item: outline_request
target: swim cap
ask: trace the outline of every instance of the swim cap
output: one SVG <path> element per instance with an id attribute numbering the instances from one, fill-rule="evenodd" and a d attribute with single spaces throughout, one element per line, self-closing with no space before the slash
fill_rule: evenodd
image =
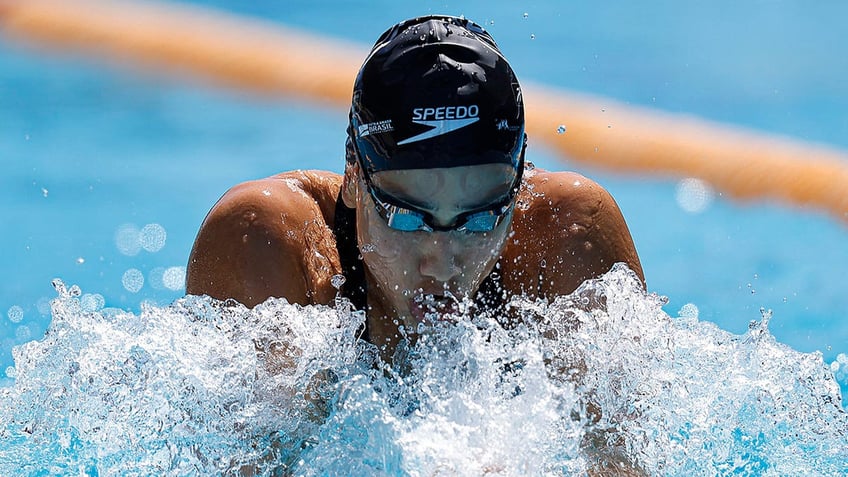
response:
<path id="1" fill-rule="evenodd" d="M 367 175 L 384 170 L 433 168 L 498 163 L 510 164 L 520 177 L 525 143 L 523 101 L 520 87 L 514 73 L 492 38 L 482 27 L 467 19 L 440 15 L 432 15 L 407 20 L 392 27 L 379 38 L 360 70 L 355 81 L 348 131 L 347 161 L 359 160 Z"/>

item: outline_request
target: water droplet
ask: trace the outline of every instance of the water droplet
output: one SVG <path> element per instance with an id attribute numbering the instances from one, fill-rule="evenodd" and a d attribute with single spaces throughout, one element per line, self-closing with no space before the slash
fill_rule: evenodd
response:
<path id="1" fill-rule="evenodd" d="M 15 339 L 19 342 L 24 342 L 30 340 L 32 336 L 32 332 L 30 328 L 26 325 L 22 325 L 17 327 L 15 331 Z"/>
<path id="2" fill-rule="evenodd" d="M 184 288 L 186 271 L 184 266 L 174 266 L 166 269 L 163 274 L 163 283 L 166 288 L 173 291 L 178 291 Z"/>
<path id="3" fill-rule="evenodd" d="M 51 313 L 50 304 L 50 299 L 46 297 L 42 297 L 37 300 L 36 305 L 38 312 L 42 315 L 47 315 Z"/>
<path id="4" fill-rule="evenodd" d="M 144 282 L 144 277 L 141 271 L 135 268 L 131 268 L 124 272 L 122 279 L 122 283 L 124 288 L 128 291 L 132 293 L 136 293 L 142 289 Z"/>
<path id="5" fill-rule="evenodd" d="M 698 318 L 699 314 L 699 309 L 695 304 L 691 303 L 687 303 L 681 307 L 681 308 L 678 312 L 678 316 L 684 318 Z"/>
<path id="6" fill-rule="evenodd" d="M 58 278 L 56 278 L 51 281 L 52 286 L 56 290 L 60 297 L 67 297 L 67 291 L 66 286 L 62 280 Z"/>
<path id="7" fill-rule="evenodd" d="M 685 212 L 692 213 L 699 213 L 705 211 L 711 204 L 714 198 L 714 193 L 712 188 L 705 182 L 699 179 L 693 178 L 688 178 L 679 182 L 676 188 L 676 200 L 678 204 Z"/>
<path id="8" fill-rule="evenodd" d="M 8 309 L 7 314 L 8 319 L 13 323 L 19 323 L 22 321 L 24 314 L 23 308 L 17 305 L 13 305 Z"/>
<path id="9" fill-rule="evenodd" d="M 166 230 L 158 223 L 144 225 L 139 234 L 139 242 L 141 247 L 148 252 L 158 252 L 164 247 L 167 235 Z"/>
<path id="10" fill-rule="evenodd" d="M 140 234 L 140 230 L 133 224 L 124 224 L 118 228 L 115 234 L 115 243 L 118 250 L 121 254 L 128 256 L 135 256 L 141 251 Z"/>
<path id="11" fill-rule="evenodd" d="M 560 124 L 557 128 L 556 133 L 562 135 L 560 134 L 564 134 L 566 131 L 566 126 L 562 124 Z"/>
<path id="12" fill-rule="evenodd" d="M 338 274 L 332 276 L 331 281 L 332 286 L 339 291 L 346 281 L 346 279 L 344 275 Z"/>

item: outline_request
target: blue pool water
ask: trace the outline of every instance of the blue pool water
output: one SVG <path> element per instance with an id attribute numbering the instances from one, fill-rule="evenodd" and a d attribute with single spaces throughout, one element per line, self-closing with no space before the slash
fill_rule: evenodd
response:
<path id="1" fill-rule="evenodd" d="M 214 324 L 231 319 L 209 311 L 210 325 L 189 320 L 212 305 L 194 302 L 166 307 L 184 294 L 181 278 L 194 235 L 210 205 L 233 183 L 295 168 L 341 169 L 346 111 L 311 105 L 295 98 L 271 100 L 173 76 L 14 43 L 0 36 L 0 221 L 0 277 L 0 376 L 9 390 L 3 397 L 3 428 L 14 444 L 6 454 L 0 466 L 58 456 L 55 474 L 96 467 L 117 473 L 132 460 L 153 466 L 218 465 L 216 458 L 255 459 L 248 446 L 301 419 L 305 409 L 271 419 L 266 411 L 279 403 L 261 391 L 279 383 L 242 383 L 212 403 L 193 406 L 195 434 L 178 426 L 181 409 L 213 394 L 225 381 L 213 365 L 192 364 L 193 351 L 183 360 L 161 344 L 122 334 L 122 326 L 172 338 L 191 329 L 240 360 L 244 336 L 272 332 L 259 326 L 229 333 Z M 596 179 L 613 193 L 627 218 L 644 266 L 650 291 L 667 297 L 663 317 L 652 297 L 639 298 L 660 330 L 649 337 L 670 342 L 669 354 L 628 348 L 624 360 L 608 358 L 623 351 L 576 338 L 599 381 L 582 385 L 594 391 L 612 385 L 602 378 L 648 367 L 658 376 L 633 375 L 628 384 L 647 396 L 625 434 L 644 463 L 663 474 L 729 473 L 737 456 L 743 473 L 804 474 L 805 468 L 836 476 L 845 470 L 845 416 L 832 409 L 835 383 L 848 389 L 848 292 L 842 270 L 848 269 L 847 225 L 821 213 L 764 203 L 735 204 L 718 195 L 694 208 L 686 199 L 684 179 L 625 175 L 575 164 L 544 149 L 531 138 L 529 157 L 541 168 L 577 170 Z M 741 5 L 725 0 L 695 6 L 663 1 L 643 2 L 422 2 L 418 7 L 398 2 L 262 2 L 199 2 L 365 44 L 398 19 L 429 12 L 464 14 L 488 26 L 523 80 L 607 96 L 628 103 L 679 112 L 848 149 L 848 63 L 843 23 L 848 7 L 842 2 L 757 1 Z M 386 415 L 385 427 L 368 429 L 372 436 L 383 433 L 396 448 L 363 447 L 362 465 L 378 455 L 403 456 L 386 469 L 428 469 L 429 436 L 445 434 L 449 415 L 465 418 L 454 431 L 467 437 L 465 451 L 479 449 L 475 440 L 516 433 L 521 421 L 541 422 L 546 415 L 519 415 L 491 381 L 479 380 L 480 396 L 506 417 L 503 428 L 469 410 L 473 400 L 450 386 L 436 403 L 455 402 L 459 409 L 434 408 L 423 417 L 396 415 L 397 402 L 376 397 L 368 410 L 346 409 L 345 398 L 371 392 L 361 381 L 367 374 L 341 358 L 317 364 L 340 375 L 335 422 L 357 423 L 369 416 Z M 120 457 L 120 438 L 93 429 L 98 415 L 127 436 L 138 421 L 115 419 L 121 408 L 138 408 L 138 420 L 149 423 L 161 404 L 165 429 L 195 445 L 207 460 L 200 465 L 144 426 L 136 437 L 149 461 L 136 454 Z M 581 469 L 580 428 L 560 419 L 546 431 L 561 450 L 541 449 L 539 461 L 555 469 Z M 149 354 L 152 370 L 127 370 L 125 395 L 80 406 L 110 414 L 69 414 L 52 392 L 73 389 L 69 405 L 87 402 L 119 379 L 132 349 Z M 522 374 L 515 378 L 532 384 L 528 403 L 558 403 L 560 418 L 575 408 L 574 390 L 562 383 Z M 328 425 L 285 434 L 290 437 L 320 435 L 326 438 L 304 456 L 303 473 L 314 472 L 339 449 L 328 442 L 351 442 Z M 57 305 L 67 323 L 54 323 L 55 334 L 18 351 L 21 362 L 13 363 L 12 348 L 43 337 L 51 322 L 50 301 L 58 296 L 50 282 L 57 276 L 83 290 Z M 774 448 L 794 434 L 810 436 L 818 429 L 826 435 L 793 440 L 808 459 L 785 473 L 792 450 Z M 331 321 L 332 313 L 296 310 L 277 304 L 266 313 L 296 321 L 317 314 Z M 762 319 L 760 307 L 773 311 L 765 337 L 751 345 L 749 322 Z M 108 345 L 120 356 L 96 369 L 82 366 L 104 358 L 96 348 Z M 248 361 L 225 379 L 253 375 L 260 364 Z M 243 440 L 234 445 L 222 429 L 243 424 Z M 475 466 L 457 454 L 445 462 L 474 474 Z M 27 422 L 58 431 L 57 436 L 21 431 Z M 669 405 L 651 406 L 677 396 L 682 412 L 672 417 Z M 529 463 L 501 458 L 507 473 Z M 76 362 L 85 373 L 50 373 Z M 314 377 L 312 368 L 295 372 L 294 383 Z M 89 388 L 79 387 L 79 375 L 96 380 Z M 139 389 L 149 390 L 150 402 L 132 396 Z M 718 370 L 732 386 L 716 386 Z M 225 423 L 213 430 L 212 416 L 223 416 Z M 224 401 L 241 403 L 235 411 L 222 408 Z M 33 434 L 49 445 L 32 447 Z M 681 455 L 701 456 L 704 462 L 677 458 Z M 480 367 L 493 366 L 486 358 L 475 359 Z M 194 395 L 184 384 L 197 378 Z M 469 354 L 491 352 L 470 346 Z M 37 358 L 48 345 L 56 350 Z"/>

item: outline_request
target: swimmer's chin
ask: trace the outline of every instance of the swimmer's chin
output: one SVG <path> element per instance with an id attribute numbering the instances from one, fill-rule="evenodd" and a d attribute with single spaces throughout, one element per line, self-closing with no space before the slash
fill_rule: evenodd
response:
<path id="1" fill-rule="evenodd" d="M 459 304 L 455 298 L 441 295 L 419 295 L 409 299 L 409 311 L 412 318 L 416 323 L 427 325 L 431 325 L 442 322 L 454 322 L 460 313 L 460 309 Z"/>

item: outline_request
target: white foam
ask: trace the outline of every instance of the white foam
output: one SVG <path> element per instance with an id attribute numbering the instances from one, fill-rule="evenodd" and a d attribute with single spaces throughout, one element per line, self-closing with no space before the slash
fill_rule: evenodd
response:
<path id="1" fill-rule="evenodd" d="M 356 339 L 362 318 L 342 300 L 337 307 L 291 305 L 275 298 L 253 310 L 196 297 L 184 298 L 167 307 L 147 306 L 137 315 L 114 310 L 85 311 L 79 295 L 58 287 L 61 297 L 53 302 L 53 321 L 45 338 L 15 349 L 14 388 L 0 389 L 0 475 L 19 474 L 47 468 L 53 474 L 144 475 L 234 475 L 242 465 L 253 466 L 259 475 L 464 475 L 580 475 L 603 460 L 633 464 L 654 475 L 842 475 L 848 467 L 848 423 L 831 370 L 817 354 L 802 354 L 774 341 L 765 318 L 739 337 L 692 317 L 672 319 L 662 311 L 663 298 L 643 293 L 633 273 L 618 267 L 604 277 L 551 304 L 515 299 L 511 305 L 520 319 L 515 327 L 503 329 L 492 316 L 467 316 L 456 324 L 441 322 L 413 347 L 401 347 L 392 366 L 381 364 L 374 347 Z"/>

